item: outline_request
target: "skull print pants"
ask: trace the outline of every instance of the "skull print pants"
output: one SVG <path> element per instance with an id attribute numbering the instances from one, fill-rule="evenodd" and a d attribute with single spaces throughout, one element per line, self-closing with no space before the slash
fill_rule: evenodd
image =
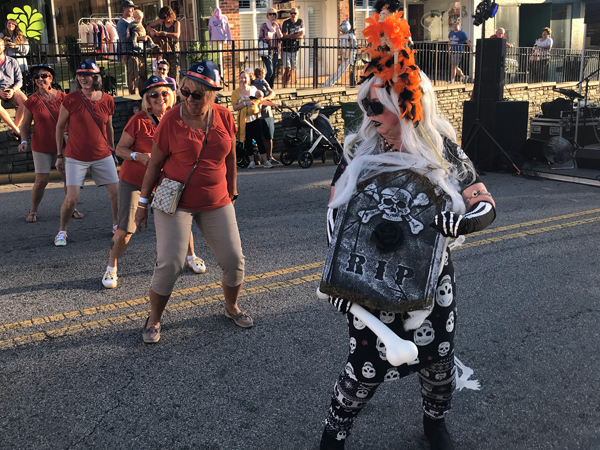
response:
<path id="1" fill-rule="evenodd" d="M 347 363 L 335 383 L 331 403 L 325 425 L 326 432 L 337 440 L 344 440 L 350 433 L 354 420 L 382 383 L 395 380 L 414 373 L 418 373 L 424 413 L 433 419 L 441 419 L 450 410 L 455 384 L 454 342 L 456 318 L 455 288 L 453 267 L 449 255 L 438 281 L 436 293 L 436 301 L 432 312 L 418 329 L 407 331 L 403 328 L 403 314 L 376 310 L 371 312 L 403 339 L 413 341 L 418 349 L 418 358 L 413 362 L 396 367 L 387 362 L 385 346 L 370 329 L 350 313 L 347 314 L 350 339 L 350 349 Z"/>

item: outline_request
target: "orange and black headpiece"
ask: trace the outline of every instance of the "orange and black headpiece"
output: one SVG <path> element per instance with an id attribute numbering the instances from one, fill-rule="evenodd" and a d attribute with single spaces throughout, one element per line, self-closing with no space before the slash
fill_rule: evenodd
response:
<path id="1" fill-rule="evenodd" d="M 419 87 L 420 81 L 419 69 L 416 64 L 414 56 L 415 52 L 411 47 L 411 36 L 409 24 L 403 17 L 404 13 L 400 4 L 397 0 L 378 0 L 374 7 L 377 12 L 365 21 L 367 25 L 363 31 L 364 36 L 368 42 L 368 46 L 362 50 L 370 54 L 371 59 L 364 72 L 362 82 L 375 76 L 384 81 L 379 87 L 393 90 L 399 97 L 400 118 L 411 121 L 416 125 L 423 119 L 423 114 L 421 102 L 422 92 Z"/>

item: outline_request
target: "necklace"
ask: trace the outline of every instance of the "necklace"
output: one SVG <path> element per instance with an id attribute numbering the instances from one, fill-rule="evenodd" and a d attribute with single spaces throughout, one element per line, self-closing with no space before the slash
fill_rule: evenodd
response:
<path id="1" fill-rule="evenodd" d="M 385 150 L 385 152 L 400 152 L 401 150 L 395 148 L 393 144 L 390 144 L 385 138 L 383 139 Z"/>

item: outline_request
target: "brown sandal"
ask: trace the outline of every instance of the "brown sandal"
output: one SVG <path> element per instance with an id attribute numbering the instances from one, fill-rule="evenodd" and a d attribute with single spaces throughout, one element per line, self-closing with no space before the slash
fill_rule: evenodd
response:
<path id="1" fill-rule="evenodd" d="M 76 209 L 75 209 L 72 214 L 72 217 L 75 219 L 83 219 L 84 216 L 83 213 L 82 213 Z"/>
<path id="2" fill-rule="evenodd" d="M 29 223 L 35 223 L 37 220 L 37 212 L 32 211 L 30 210 L 27 217 L 26 218 L 26 222 Z"/>

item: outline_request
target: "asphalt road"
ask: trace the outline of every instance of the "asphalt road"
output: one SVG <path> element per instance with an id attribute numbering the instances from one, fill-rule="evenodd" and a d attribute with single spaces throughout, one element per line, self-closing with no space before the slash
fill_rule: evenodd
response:
<path id="1" fill-rule="evenodd" d="M 53 244 L 63 192 L 55 183 L 45 194 L 37 224 L 26 224 L 30 185 L 0 187 L 0 224 L 3 234 L 0 273 L 0 449 L 317 449 L 334 381 L 346 360 L 347 332 L 345 319 L 314 294 L 326 253 L 324 217 L 334 165 L 330 162 L 304 170 L 297 167 L 247 170 L 239 172 L 240 197 L 236 207 L 248 277 L 240 303 L 255 319 L 256 326 L 249 330 L 238 329 L 224 317 L 215 261 L 195 227 L 196 253 L 205 259 L 209 270 L 203 275 L 184 272 L 163 322 L 162 340 L 156 346 L 144 346 L 139 335 L 149 306 L 145 299 L 155 260 L 154 225 L 132 239 L 130 247 L 119 263 L 119 288 L 105 291 L 100 282 L 108 259 L 111 222 L 106 189 L 86 185 L 79 208 L 86 218 L 70 223 L 68 246 L 56 249 Z M 487 174 L 482 178 L 498 203 L 498 218 L 490 232 L 472 237 L 453 255 L 458 285 L 457 357 L 473 369 L 482 389 L 457 391 L 448 423 L 459 450 L 600 449 L 599 262 L 600 191 L 595 187 L 526 179 L 507 174 Z M 348 449 L 428 449 L 421 430 L 420 396 L 415 376 L 384 385 L 358 418 Z"/>

